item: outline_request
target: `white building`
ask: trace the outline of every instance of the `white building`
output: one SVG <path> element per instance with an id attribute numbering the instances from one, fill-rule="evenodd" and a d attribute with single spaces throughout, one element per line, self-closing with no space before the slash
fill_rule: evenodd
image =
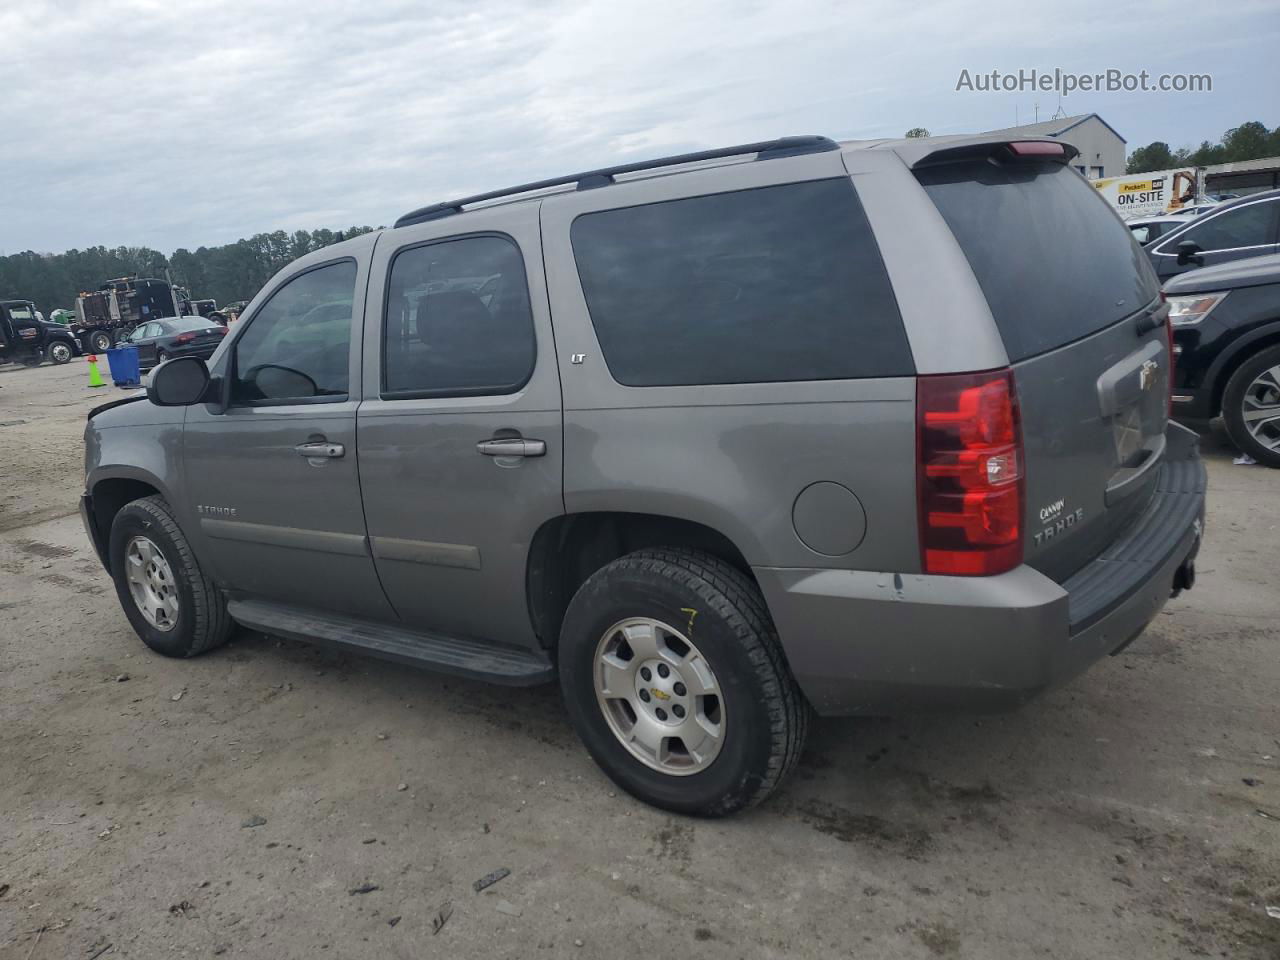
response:
<path id="1" fill-rule="evenodd" d="M 1091 113 L 990 131 L 986 134 L 1035 137 L 1044 136 L 1059 138 L 1077 148 L 1079 155 L 1071 162 L 1076 169 L 1089 180 L 1124 175 L 1126 168 L 1126 141 L 1096 113 Z"/>

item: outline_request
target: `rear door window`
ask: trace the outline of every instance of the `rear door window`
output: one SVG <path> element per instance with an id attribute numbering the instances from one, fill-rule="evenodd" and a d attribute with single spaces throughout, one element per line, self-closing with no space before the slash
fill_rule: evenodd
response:
<path id="1" fill-rule="evenodd" d="M 1275 242 L 1274 216 L 1280 204 L 1273 201 L 1262 201 L 1249 204 L 1220 213 L 1194 225 L 1179 237 L 1179 241 L 1188 240 L 1195 241 L 1204 252 L 1265 245 Z"/>
<path id="2" fill-rule="evenodd" d="M 1012 363 L 1090 335 L 1143 308 L 1155 298 L 1159 289 L 1148 259 L 1130 232 L 1088 182 L 1066 166 L 1051 162 L 998 165 L 984 161 L 941 165 L 916 172 L 919 179 L 959 243 L 985 295 Z"/>
<path id="3" fill-rule="evenodd" d="M 571 226 L 571 241 L 588 310 L 612 377 L 628 387 L 820 380 L 911 375 L 915 370 L 892 289 L 862 207 L 848 178 L 838 178 L 681 199 L 580 215 Z"/>

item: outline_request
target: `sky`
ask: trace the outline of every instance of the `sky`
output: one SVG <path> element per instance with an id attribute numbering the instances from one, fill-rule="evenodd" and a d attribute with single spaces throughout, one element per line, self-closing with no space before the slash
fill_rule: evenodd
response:
<path id="1" fill-rule="evenodd" d="M 0 144 L 0 253 L 143 244 L 163 251 L 219 244 L 264 231 L 387 224 L 414 207 L 475 192 L 629 160 L 795 134 L 821 134 L 840 139 L 895 137 L 918 125 L 940 134 L 976 132 L 1052 116 L 1098 112 L 1135 148 L 1155 140 L 1193 146 L 1249 119 L 1280 126 L 1280 7 L 1275 0 L 1222 0 L 1211 7 L 1165 0 L 922 2 L 687 0 L 544 2 L 508 0 L 305 0 L 18 0 L 0 5 Z M 986 93 L 955 89 L 962 73 L 1032 70 L 1210 73 L 1212 93 Z"/>

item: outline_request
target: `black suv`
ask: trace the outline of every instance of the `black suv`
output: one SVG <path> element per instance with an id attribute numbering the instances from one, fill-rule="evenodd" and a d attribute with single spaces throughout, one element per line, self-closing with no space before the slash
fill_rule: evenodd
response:
<path id="1" fill-rule="evenodd" d="M 1201 268 L 1176 277 L 1166 283 L 1163 290 L 1171 309 L 1176 367 L 1172 400 L 1174 415 L 1192 419 L 1207 419 L 1220 414 L 1234 443 L 1260 463 L 1280 468 L 1280 253 Z"/>

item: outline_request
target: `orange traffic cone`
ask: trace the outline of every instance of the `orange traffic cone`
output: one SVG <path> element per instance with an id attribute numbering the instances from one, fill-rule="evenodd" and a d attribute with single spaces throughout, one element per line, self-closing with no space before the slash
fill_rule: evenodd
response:
<path id="1" fill-rule="evenodd" d="M 89 388 L 105 387 L 105 384 L 98 368 L 96 355 L 88 355 L 87 360 L 89 367 Z"/>

